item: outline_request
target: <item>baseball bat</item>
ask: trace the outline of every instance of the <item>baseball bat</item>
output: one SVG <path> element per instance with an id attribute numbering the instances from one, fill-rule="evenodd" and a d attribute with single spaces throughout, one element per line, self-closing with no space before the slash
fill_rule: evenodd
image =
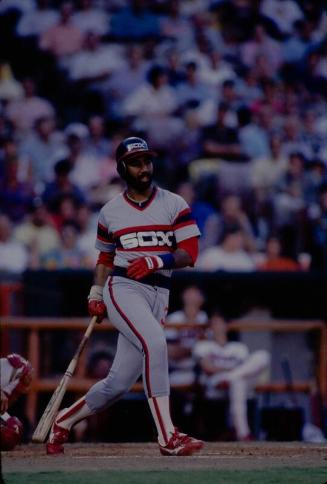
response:
<path id="1" fill-rule="evenodd" d="M 68 366 L 66 371 L 43 413 L 41 418 L 32 436 L 32 442 L 39 443 L 44 442 L 61 404 L 68 384 L 75 370 L 79 358 L 92 332 L 98 317 L 93 316 L 76 351 L 71 361 Z"/>

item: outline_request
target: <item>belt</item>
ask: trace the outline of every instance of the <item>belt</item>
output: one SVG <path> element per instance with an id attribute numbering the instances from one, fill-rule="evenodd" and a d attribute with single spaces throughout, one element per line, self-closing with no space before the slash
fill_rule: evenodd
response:
<path id="1" fill-rule="evenodd" d="M 153 273 L 135 282 L 141 282 L 139 283 L 147 284 L 152 286 L 156 286 L 168 289 L 169 291 L 171 283 L 170 277 L 164 276 L 160 274 L 156 273 Z M 113 271 L 111 275 L 114 276 L 118 276 L 127 278 L 134 281 L 136 280 L 131 278 L 127 275 L 127 269 L 122 267 L 116 266 L 115 266 Z"/>

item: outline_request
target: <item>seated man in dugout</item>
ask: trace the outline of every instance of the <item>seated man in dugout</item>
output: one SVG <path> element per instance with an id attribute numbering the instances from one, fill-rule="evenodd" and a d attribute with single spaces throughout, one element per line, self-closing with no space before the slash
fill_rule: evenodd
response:
<path id="1" fill-rule="evenodd" d="M 206 338 L 197 342 L 193 351 L 193 355 L 200 368 L 200 383 L 204 386 L 206 398 L 216 398 L 227 393 L 229 401 L 231 421 L 237 440 L 242 441 L 253 440 L 250 430 L 247 415 L 247 400 L 249 392 L 260 379 L 266 377 L 270 364 L 270 354 L 265 350 L 257 350 L 250 354 L 246 345 L 240 342 L 229 342 L 227 334 L 228 326 L 226 322 L 219 314 L 215 313 L 210 320 L 210 328 Z"/>

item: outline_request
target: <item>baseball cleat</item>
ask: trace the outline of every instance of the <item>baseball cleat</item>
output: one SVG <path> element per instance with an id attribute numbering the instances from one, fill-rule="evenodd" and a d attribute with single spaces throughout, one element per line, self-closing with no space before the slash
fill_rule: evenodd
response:
<path id="1" fill-rule="evenodd" d="M 188 434 L 180 433 L 176 428 L 175 431 L 172 435 L 167 445 L 163 446 L 159 444 L 159 448 L 162 455 L 188 456 L 202 449 L 204 442 L 187 435 Z"/>
<path id="2" fill-rule="evenodd" d="M 48 442 L 46 444 L 46 451 L 48 455 L 51 455 L 64 453 L 64 448 L 63 444 L 68 441 L 69 435 L 69 430 L 59 426 L 56 421 L 61 414 L 58 414 L 55 421 L 52 425 Z"/>

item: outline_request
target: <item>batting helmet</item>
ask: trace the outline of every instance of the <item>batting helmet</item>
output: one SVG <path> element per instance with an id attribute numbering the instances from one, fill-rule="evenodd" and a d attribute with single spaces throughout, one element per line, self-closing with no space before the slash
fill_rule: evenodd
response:
<path id="1" fill-rule="evenodd" d="M 121 142 L 117 148 L 116 153 L 117 170 L 120 175 L 124 178 L 126 172 L 126 168 L 125 161 L 137 157 L 141 155 L 151 157 L 157 156 L 157 153 L 149 149 L 147 142 L 143 139 L 138 137 L 130 137 L 125 139 Z"/>
<path id="2" fill-rule="evenodd" d="M 23 432 L 23 425 L 20 420 L 16 417 L 10 417 L 5 421 L 2 417 L 0 420 L 0 447 L 1 451 L 8 451 L 14 449 L 14 447 L 20 443 L 22 438 Z"/>

